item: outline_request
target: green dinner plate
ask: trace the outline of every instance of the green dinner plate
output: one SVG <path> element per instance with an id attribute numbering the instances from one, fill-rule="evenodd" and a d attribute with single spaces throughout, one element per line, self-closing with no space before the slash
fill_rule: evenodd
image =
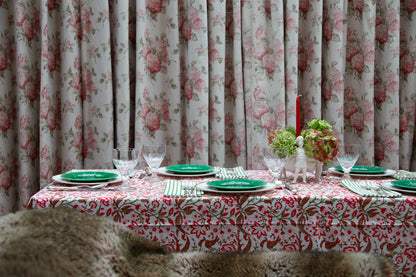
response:
<path id="1" fill-rule="evenodd" d="M 385 168 L 379 167 L 370 166 L 354 165 L 350 173 L 357 174 L 380 174 L 385 172 L 386 170 Z M 341 172 L 343 172 L 343 170 L 341 166 L 335 166 L 335 169 Z"/>
<path id="2" fill-rule="evenodd" d="M 397 187 L 407 189 L 416 190 L 416 180 L 395 180 L 390 182 Z"/>
<path id="3" fill-rule="evenodd" d="M 206 165 L 188 164 L 184 164 L 182 165 L 177 165 L 167 166 L 166 169 L 167 171 L 178 174 L 199 174 L 206 173 L 210 172 L 214 170 L 214 167 Z"/>
<path id="4" fill-rule="evenodd" d="M 258 189 L 263 187 L 268 183 L 266 182 L 261 180 L 241 179 L 230 179 L 228 180 L 217 180 L 208 182 L 207 185 L 210 187 L 221 190 L 251 190 Z"/>
<path id="5" fill-rule="evenodd" d="M 94 182 L 107 181 L 115 178 L 119 175 L 118 174 L 110 172 L 98 171 L 78 171 L 74 172 L 70 172 L 63 174 L 60 176 L 63 180 L 79 182 Z"/>

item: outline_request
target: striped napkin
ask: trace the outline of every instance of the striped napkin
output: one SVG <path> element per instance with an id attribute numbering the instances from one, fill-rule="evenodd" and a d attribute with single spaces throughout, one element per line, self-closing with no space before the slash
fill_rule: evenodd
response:
<path id="1" fill-rule="evenodd" d="M 244 170 L 242 166 L 238 166 L 240 167 L 228 168 L 220 168 L 219 172 L 215 175 L 216 178 L 223 179 L 247 179 L 248 177 L 248 175 Z"/>
<path id="2" fill-rule="evenodd" d="M 176 180 L 167 180 L 163 196 L 166 197 L 199 197 L 203 195 L 202 191 L 196 188 L 197 182 L 184 182 Z M 187 186 L 192 187 L 192 191 L 187 191 L 183 189 Z"/>
<path id="3" fill-rule="evenodd" d="M 347 180 L 342 180 L 341 183 L 344 187 L 362 196 L 367 197 L 401 197 L 401 194 L 399 193 L 383 187 L 377 184 L 373 181 L 359 181 L 359 182 Z"/>
<path id="4" fill-rule="evenodd" d="M 411 172 L 404 170 L 400 170 L 391 176 L 393 176 L 393 178 L 400 180 L 416 180 L 416 172 Z"/>

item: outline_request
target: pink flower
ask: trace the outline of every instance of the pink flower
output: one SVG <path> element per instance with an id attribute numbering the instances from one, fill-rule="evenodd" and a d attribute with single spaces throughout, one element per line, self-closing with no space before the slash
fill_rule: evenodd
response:
<path id="1" fill-rule="evenodd" d="M 351 62 L 353 67 L 357 72 L 361 74 L 364 70 L 364 63 L 363 56 L 360 54 L 358 54 L 353 57 L 352 56 Z"/>
<path id="2" fill-rule="evenodd" d="M 184 91 L 185 93 L 185 97 L 189 100 L 191 100 L 193 97 L 193 89 L 191 81 L 188 79 L 185 83 Z"/>
<path id="3" fill-rule="evenodd" d="M 237 141 L 239 140 L 233 140 L 231 144 L 231 148 L 233 153 L 235 157 L 239 157 L 241 154 L 241 146 L 239 142 Z"/>
<path id="4" fill-rule="evenodd" d="M 383 44 L 387 42 L 388 41 L 389 31 L 388 33 L 388 28 L 385 24 L 381 24 L 376 27 L 376 39 L 379 43 Z"/>
<path id="5" fill-rule="evenodd" d="M 327 19 L 324 24 L 324 31 L 323 29 L 325 39 L 327 40 L 325 41 L 329 41 L 328 42 L 332 40 L 333 28 L 331 24 Z"/>
<path id="6" fill-rule="evenodd" d="M 22 115 L 20 118 L 19 124 L 20 128 L 21 129 L 23 130 L 27 128 L 30 120 L 29 121 L 29 117 L 25 115 Z"/>
<path id="7" fill-rule="evenodd" d="M 31 23 L 27 20 L 26 19 L 23 23 L 23 30 L 24 34 L 29 41 L 31 41 L 34 37 L 33 32 L 33 28 Z"/>
<path id="8" fill-rule="evenodd" d="M 194 146 L 191 140 L 187 140 L 186 147 L 186 153 L 189 158 L 193 158 L 194 156 Z"/>
<path id="9" fill-rule="evenodd" d="M 0 174 L 0 183 L 2 188 L 6 190 L 7 190 L 12 186 L 12 182 L 11 173 L 6 171 L 5 171 Z"/>
<path id="10" fill-rule="evenodd" d="M 15 21 L 17 26 L 22 26 L 24 21 L 25 21 L 26 17 L 24 9 L 20 7 L 19 7 L 15 9 L 16 16 Z"/>
<path id="11" fill-rule="evenodd" d="M 356 103 L 345 103 L 344 106 L 344 118 L 348 119 L 352 118 L 350 117 L 357 112 L 358 112 L 358 108 Z"/>
<path id="12" fill-rule="evenodd" d="M 404 132 L 408 131 L 408 127 L 409 121 L 406 115 L 407 114 L 402 113 L 401 115 L 400 113 L 400 118 L 399 131 L 400 133 L 404 133 Z"/>
<path id="13" fill-rule="evenodd" d="M 254 104 L 254 115 L 253 113 L 254 118 L 258 119 L 262 119 L 261 118 L 265 113 L 269 112 L 269 108 L 265 105 L 263 103 L 259 102 L 256 101 Z"/>
<path id="14" fill-rule="evenodd" d="M 329 83 L 328 81 L 324 81 L 323 84 L 323 96 L 326 101 L 327 101 L 331 100 L 332 94 L 332 88 Z"/>
<path id="15" fill-rule="evenodd" d="M 265 44 L 258 42 L 260 43 L 256 43 L 256 46 L 254 52 L 254 58 L 261 60 L 262 60 L 265 55 L 269 52 Z"/>
<path id="16" fill-rule="evenodd" d="M 26 93 L 27 98 L 31 101 L 34 101 L 37 97 L 36 89 L 34 84 L 32 82 L 28 82 L 25 87 Z"/>
<path id="17" fill-rule="evenodd" d="M 81 147 L 82 137 L 82 133 L 79 131 L 75 133 L 73 137 L 72 144 L 75 148 L 79 148 Z"/>
<path id="18" fill-rule="evenodd" d="M 50 72 L 51 72 L 55 71 L 56 67 L 56 59 L 54 54 L 50 52 L 48 54 L 48 68 Z"/>
<path id="19" fill-rule="evenodd" d="M 227 128 L 226 127 L 224 136 L 225 138 L 225 144 L 231 144 L 232 140 L 233 142 L 234 137 L 234 133 L 232 129 L 231 128 Z"/>
<path id="20" fill-rule="evenodd" d="M 151 109 L 148 103 L 146 102 L 145 102 L 142 107 L 140 111 L 140 113 L 139 113 L 141 118 L 146 118 L 146 116 L 151 110 Z"/>
<path id="21" fill-rule="evenodd" d="M 32 140 L 32 136 L 27 132 L 22 132 L 20 136 L 20 147 L 23 149 L 27 149 L 27 148 L 29 144 Z"/>
<path id="22" fill-rule="evenodd" d="M 185 41 L 189 41 L 192 37 L 192 29 L 188 22 L 186 21 L 185 20 L 182 26 L 182 37 L 183 37 Z"/>
<path id="23" fill-rule="evenodd" d="M 404 7 L 408 13 L 412 13 L 416 11 L 416 0 L 404 0 Z"/>
<path id="24" fill-rule="evenodd" d="M 80 78 L 81 80 L 79 72 L 75 72 L 72 79 L 71 84 L 72 87 L 77 90 L 80 89 Z"/>
<path id="25" fill-rule="evenodd" d="M 203 22 L 201 18 L 198 18 L 194 20 L 192 26 L 193 24 L 193 29 L 197 31 L 200 31 L 201 27 L 202 29 L 203 23 Z"/>
<path id="26" fill-rule="evenodd" d="M 43 159 L 47 159 L 49 154 L 49 147 L 50 146 L 46 145 L 42 147 L 41 152 L 41 158 Z"/>
<path id="27" fill-rule="evenodd" d="M 44 179 L 47 179 L 50 171 L 50 165 L 48 161 L 43 161 L 42 163 L 41 161 L 40 168 L 40 177 Z"/>
<path id="28" fill-rule="evenodd" d="M 18 74 L 18 85 L 20 89 L 24 89 L 26 85 L 29 81 L 29 77 L 27 73 L 28 72 L 23 71 L 19 71 Z"/>
<path id="29" fill-rule="evenodd" d="M 163 6 L 162 0 L 146 0 L 146 7 L 150 12 L 154 14 L 159 13 L 162 11 L 162 4 Z"/>
<path id="30" fill-rule="evenodd" d="M 199 79 L 196 81 L 195 82 L 194 86 L 197 91 L 201 92 L 203 89 L 205 85 L 205 81 L 203 79 Z"/>
<path id="31" fill-rule="evenodd" d="M 374 93 L 374 97 L 376 101 L 376 102 L 380 103 L 384 103 L 386 99 L 386 90 L 383 84 L 381 83 L 379 83 L 375 85 Z"/>
<path id="32" fill-rule="evenodd" d="M 265 54 L 263 58 L 263 65 L 266 70 L 269 74 L 274 72 L 275 70 L 275 63 L 274 56 L 271 54 Z"/>
<path id="33" fill-rule="evenodd" d="M 261 117 L 261 123 L 263 127 L 267 130 L 277 129 L 277 124 L 276 117 L 275 115 L 269 112 L 265 114 Z"/>
<path id="34" fill-rule="evenodd" d="M 409 74 L 413 72 L 414 70 L 415 65 L 415 61 L 414 58 L 407 54 L 400 59 L 401 67 L 401 69 L 404 74 Z"/>
<path id="35" fill-rule="evenodd" d="M 353 5 L 354 9 L 358 11 L 359 13 L 363 13 L 364 7 L 364 0 L 353 0 Z"/>
<path id="36" fill-rule="evenodd" d="M 212 48 L 209 52 L 209 58 L 210 62 L 214 62 L 217 61 L 217 60 L 220 55 L 218 49 L 213 48 L 213 50 Z"/>
<path id="37" fill-rule="evenodd" d="M 362 132 L 364 129 L 364 122 L 363 117 L 360 113 L 356 112 L 357 113 L 352 114 L 351 119 L 351 123 L 352 125 L 357 131 Z"/>
<path id="38" fill-rule="evenodd" d="M 49 114 L 48 112 L 47 124 L 50 131 L 51 131 L 55 130 L 56 126 L 56 118 L 54 113 L 50 112 Z"/>
<path id="39" fill-rule="evenodd" d="M 5 51 L 1 51 L 0 54 L 0 71 L 3 71 L 7 69 L 8 65 L 7 63 L 8 61 L 6 54 L 3 52 Z"/>
<path id="40" fill-rule="evenodd" d="M 359 48 L 355 45 L 351 44 L 347 44 L 346 55 L 346 59 L 347 61 L 351 61 L 351 60 L 356 54 L 360 53 L 360 52 Z"/>
<path id="41" fill-rule="evenodd" d="M 28 155 L 32 160 L 36 158 L 37 154 L 36 142 L 32 140 L 28 145 L 27 149 Z"/>
<path id="42" fill-rule="evenodd" d="M 161 120 L 159 116 L 156 113 L 150 112 L 148 113 L 147 113 L 145 121 L 146 126 L 149 131 L 155 131 L 159 129 L 160 128 L 160 124 Z"/>
<path id="43" fill-rule="evenodd" d="M 10 127 L 10 119 L 9 115 L 5 112 L 4 111 L 0 111 L 0 129 L 3 131 L 7 131 Z"/>
<path id="44" fill-rule="evenodd" d="M 150 72 L 151 73 L 155 73 L 160 72 L 161 68 L 161 61 L 159 57 L 158 56 L 151 53 L 147 56 L 147 67 Z"/>
<path id="45" fill-rule="evenodd" d="M 46 5 L 48 8 L 48 10 L 55 10 L 56 6 L 56 0 L 48 0 Z"/>
<path id="46" fill-rule="evenodd" d="M 299 3 L 299 10 L 304 13 L 306 14 L 309 10 L 309 5 L 310 7 L 309 0 L 300 0 Z"/>

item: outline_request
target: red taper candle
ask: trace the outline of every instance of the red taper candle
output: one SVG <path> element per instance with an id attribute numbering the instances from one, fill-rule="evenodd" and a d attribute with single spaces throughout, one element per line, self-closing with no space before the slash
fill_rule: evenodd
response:
<path id="1" fill-rule="evenodd" d="M 296 137 L 300 136 L 301 134 L 300 111 L 300 100 L 299 96 L 297 96 L 296 101 Z"/>

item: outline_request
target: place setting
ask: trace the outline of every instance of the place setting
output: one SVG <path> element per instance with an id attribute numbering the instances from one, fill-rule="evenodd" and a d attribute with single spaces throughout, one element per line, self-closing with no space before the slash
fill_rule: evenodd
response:
<path id="1" fill-rule="evenodd" d="M 363 197 L 388 197 L 392 198 L 397 197 L 402 197 L 401 193 L 392 190 L 382 186 L 371 180 L 352 179 L 351 176 L 364 177 L 366 178 L 371 177 L 389 176 L 395 173 L 395 171 L 388 175 L 386 175 L 387 169 L 376 167 L 355 165 L 359 158 L 360 154 L 360 145 L 356 144 L 340 144 L 338 148 L 339 153 L 336 157 L 340 165 L 335 167 L 334 170 L 336 170 L 342 174 L 341 185 L 351 191 Z"/>
<path id="2" fill-rule="evenodd" d="M 122 176 L 116 173 L 107 171 L 99 170 L 73 170 L 62 174 L 56 175 L 52 177 L 53 183 L 47 186 L 47 190 L 65 190 L 69 191 L 76 190 L 93 190 L 102 189 L 119 184 L 123 182 Z"/>

